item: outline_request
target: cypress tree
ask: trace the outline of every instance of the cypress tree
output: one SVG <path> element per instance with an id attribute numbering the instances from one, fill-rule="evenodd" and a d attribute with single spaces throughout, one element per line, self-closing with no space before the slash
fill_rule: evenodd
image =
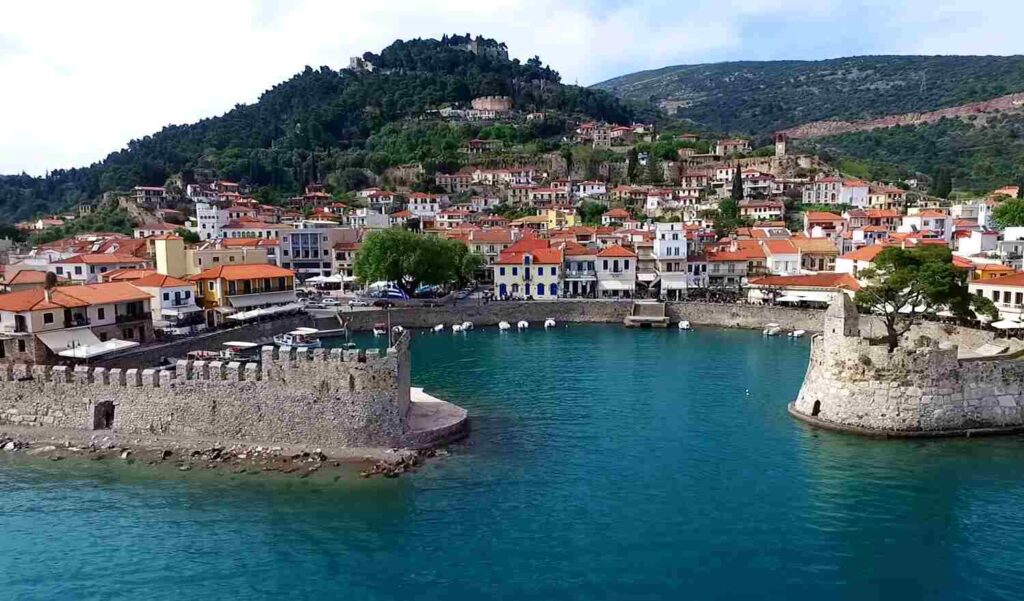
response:
<path id="1" fill-rule="evenodd" d="M 742 200 L 744 196 L 743 192 L 742 175 L 740 166 L 737 162 L 734 169 L 735 169 L 732 183 L 731 196 L 732 200 L 738 201 Z"/>

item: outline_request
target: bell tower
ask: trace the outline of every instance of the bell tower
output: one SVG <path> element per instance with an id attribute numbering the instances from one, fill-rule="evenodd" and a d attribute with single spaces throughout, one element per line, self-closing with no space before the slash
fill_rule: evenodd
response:
<path id="1" fill-rule="evenodd" d="M 839 290 L 826 311 L 824 321 L 824 335 L 826 344 L 837 343 L 843 338 L 860 337 L 859 316 L 857 308 L 850 296 Z"/>

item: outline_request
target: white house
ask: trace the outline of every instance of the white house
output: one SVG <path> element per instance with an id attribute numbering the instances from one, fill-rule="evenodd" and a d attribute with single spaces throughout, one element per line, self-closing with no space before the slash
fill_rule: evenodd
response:
<path id="1" fill-rule="evenodd" d="M 666 298 L 679 298 L 687 286 L 687 239 L 685 225 L 681 223 L 656 223 L 653 250 L 659 279 L 660 279 L 662 295 Z"/>
<path id="2" fill-rule="evenodd" d="M 156 273 L 131 282 L 135 287 L 153 296 L 150 306 L 154 328 L 177 331 L 187 330 L 181 333 L 192 333 L 205 327 L 202 317 L 202 310 L 196 303 L 194 295 L 195 286 L 190 282 L 162 274 Z"/>
<path id="3" fill-rule="evenodd" d="M 988 279 L 977 280 L 969 282 L 969 291 L 973 294 L 978 294 L 992 300 L 999 312 L 1001 319 L 1012 319 L 1018 321 L 1024 320 L 1024 272 L 1010 275 Z"/>
<path id="4" fill-rule="evenodd" d="M 636 283 L 637 255 L 619 245 L 614 245 L 605 248 L 597 253 L 596 262 L 597 288 L 599 297 L 612 298 L 632 297 L 635 292 Z"/>

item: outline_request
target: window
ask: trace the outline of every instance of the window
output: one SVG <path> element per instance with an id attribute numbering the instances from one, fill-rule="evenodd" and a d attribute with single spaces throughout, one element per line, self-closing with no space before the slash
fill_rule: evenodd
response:
<path id="1" fill-rule="evenodd" d="M 557 267 L 551 267 L 550 270 L 550 274 L 553 276 L 557 275 Z"/>
<path id="2" fill-rule="evenodd" d="M 231 255 L 227 258 L 229 258 L 229 262 L 235 262 L 235 256 L 233 255 Z"/>
<path id="3" fill-rule="evenodd" d="M 499 270 L 499 274 L 500 276 L 504 276 L 506 275 L 504 267 L 500 267 Z"/>
<path id="4" fill-rule="evenodd" d="M 536 289 L 538 297 L 539 296 L 543 296 L 544 294 L 544 285 L 542 284 L 537 284 Z"/>
<path id="5" fill-rule="evenodd" d="M 1001 293 L 997 290 L 996 290 L 994 291 L 993 292 L 993 301 L 995 302 L 999 302 Z"/>
<path id="6" fill-rule="evenodd" d="M 190 291 L 187 291 L 187 290 L 183 292 L 183 298 L 187 300 L 191 297 L 191 295 Z"/>
<path id="7" fill-rule="evenodd" d="M 220 262 L 220 258 L 216 256 L 214 256 L 213 259 L 213 263 L 218 263 Z"/>
<path id="8" fill-rule="evenodd" d="M 83 271 L 81 266 L 75 266 L 74 271 L 75 275 L 82 275 Z"/>
<path id="9" fill-rule="evenodd" d="M 603 270 L 607 271 L 609 267 L 608 266 L 608 260 L 606 259 L 604 260 L 603 261 Z"/>
<path id="10" fill-rule="evenodd" d="M 545 275 L 544 274 L 544 269 L 541 265 L 537 268 L 537 272 L 539 276 Z"/>
<path id="11" fill-rule="evenodd" d="M 555 298 L 558 294 L 558 288 L 557 284 L 553 283 L 549 285 L 549 292 L 551 296 L 555 296 Z"/>
<path id="12" fill-rule="evenodd" d="M 63 275 L 63 267 L 61 266 L 56 266 L 55 271 L 56 274 L 59 275 Z"/>
<path id="13" fill-rule="evenodd" d="M 104 320 L 105 318 L 105 308 L 101 307 L 100 306 L 97 310 L 97 316 L 98 320 Z"/>
<path id="14" fill-rule="evenodd" d="M 49 312 L 43 314 L 43 323 L 46 324 L 50 324 L 54 323 L 54 314 Z"/>
<path id="15" fill-rule="evenodd" d="M 19 339 L 17 345 L 18 349 L 18 353 L 19 352 L 23 353 L 26 352 L 26 341 L 23 339 Z"/>
<path id="16" fill-rule="evenodd" d="M 214 292 L 214 280 L 213 282 L 212 280 L 208 282 L 208 290 L 212 292 L 213 290 Z"/>
<path id="17" fill-rule="evenodd" d="M 624 260 L 623 264 L 624 266 L 624 270 L 628 270 L 629 268 L 629 260 Z"/>
<path id="18" fill-rule="evenodd" d="M 1024 304 L 1024 293 L 1018 291 L 1015 295 L 1015 304 L 1018 305 Z"/>
<path id="19" fill-rule="evenodd" d="M 170 296 L 169 292 L 164 292 L 162 295 L 163 302 L 164 301 L 168 301 L 170 300 Z"/>
<path id="20" fill-rule="evenodd" d="M 512 276 L 517 276 L 518 274 L 518 268 L 516 267 L 512 267 Z"/>

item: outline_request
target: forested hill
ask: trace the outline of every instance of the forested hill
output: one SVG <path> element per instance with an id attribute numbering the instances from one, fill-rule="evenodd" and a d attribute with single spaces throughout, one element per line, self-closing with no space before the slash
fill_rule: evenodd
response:
<path id="1" fill-rule="evenodd" d="M 866 56 L 815 61 L 730 62 L 726 63 L 673 66 L 621 76 L 595 85 L 595 89 L 605 90 L 627 99 L 655 103 L 678 117 L 690 120 L 703 129 L 750 135 L 761 135 L 809 122 L 828 119 L 854 120 L 936 109 L 989 99 L 1014 92 L 1024 91 L 1024 56 Z"/>
<path id="2" fill-rule="evenodd" d="M 390 156 L 370 156 L 366 139 L 386 126 L 447 103 L 467 102 L 478 95 L 512 95 L 516 108 L 525 111 L 553 111 L 624 123 L 633 117 L 624 104 L 606 92 L 561 84 L 558 73 L 543 65 L 538 57 L 527 61 L 509 60 L 502 43 L 466 36 L 397 41 L 378 54 L 366 53 L 363 58 L 374 66 L 372 73 L 310 67 L 266 92 L 253 105 L 239 105 L 224 115 L 188 125 L 170 126 L 150 136 L 129 142 L 126 148 L 111 154 L 101 162 L 85 168 L 53 171 L 46 177 L 0 176 L 0 216 L 11 221 L 46 211 L 55 211 L 99 196 L 103 191 L 127 189 L 135 185 L 164 185 L 168 177 L 181 172 L 187 177 L 199 169 L 258 187 L 293 193 L 312 180 L 324 180 L 331 170 L 389 166 Z M 485 50 L 473 53 L 467 49 L 473 41 Z"/>

